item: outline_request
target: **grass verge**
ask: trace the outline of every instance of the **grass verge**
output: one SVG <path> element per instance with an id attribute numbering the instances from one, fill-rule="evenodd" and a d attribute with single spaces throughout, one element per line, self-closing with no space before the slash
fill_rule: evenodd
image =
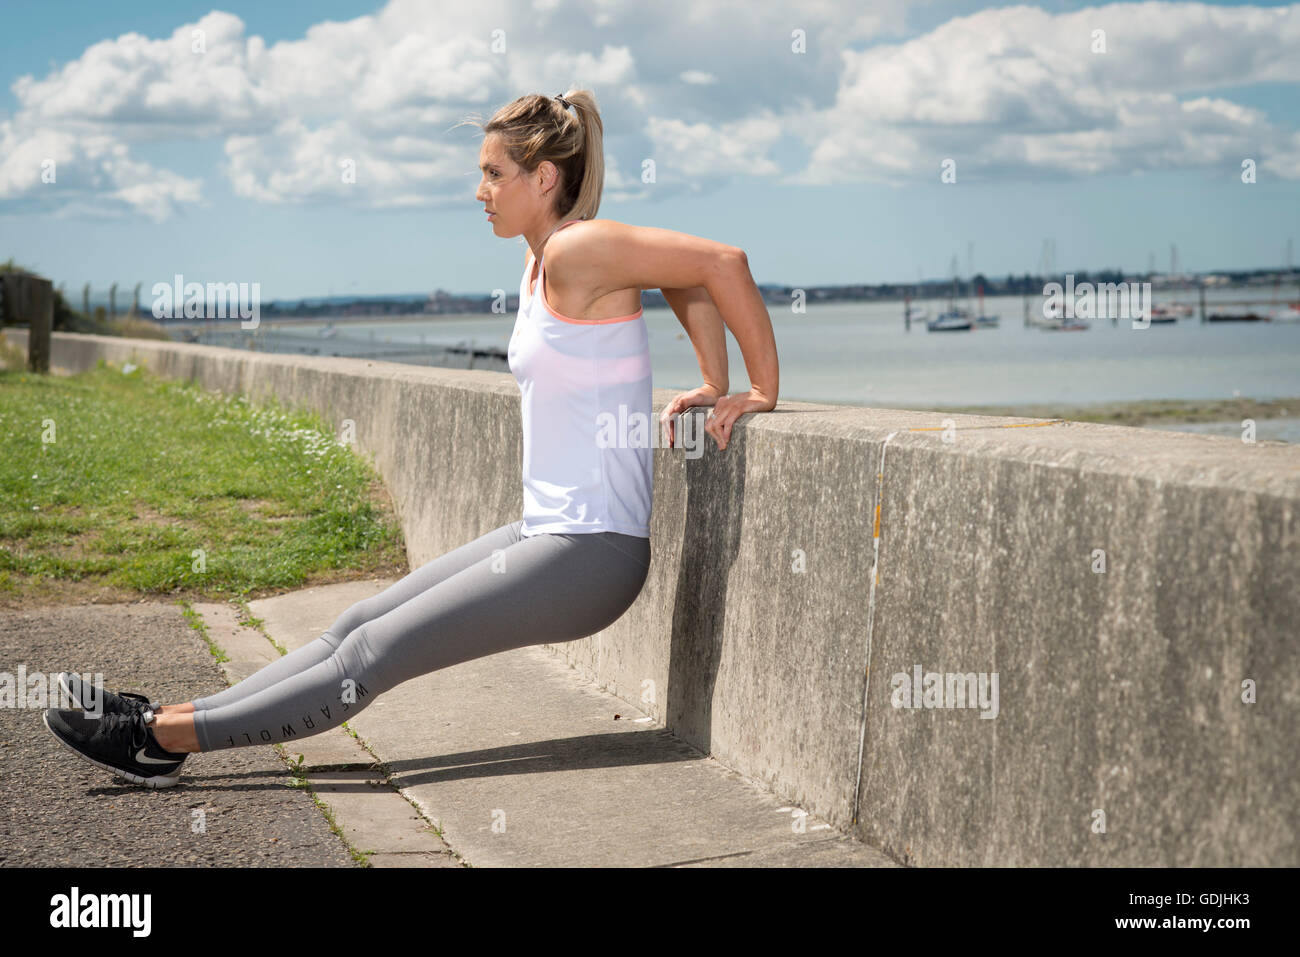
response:
<path id="1" fill-rule="evenodd" d="M 362 577 L 400 577 L 408 572 L 404 545 L 393 505 L 371 462 L 336 440 L 333 427 L 314 414 L 285 408 L 274 400 L 254 403 L 247 398 L 206 391 L 193 383 L 161 379 L 131 363 L 117 365 L 101 360 L 95 368 L 73 376 L 40 376 L 9 368 L 0 373 L 0 606 L 169 598 L 196 601 L 248 600 L 288 589 Z"/>

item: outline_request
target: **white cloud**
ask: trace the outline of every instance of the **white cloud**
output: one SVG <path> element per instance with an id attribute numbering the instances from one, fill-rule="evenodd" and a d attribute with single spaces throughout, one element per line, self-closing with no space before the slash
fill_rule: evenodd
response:
<path id="1" fill-rule="evenodd" d="M 428 183 L 448 180 L 459 172 L 461 156 L 450 144 L 400 134 L 381 139 L 361 137 L 353 126 L 342 120 L 309 129 L 298 119 L 286 120 L 268 136 L 232 136 L 226 140 L 227 172 L 236 194 L 269 203 L 293 201 L 351 202 L 378 208 L 420 206 L 429 203 Z"/>
<path id="2" fill-rule="evenodd" d="M 195 24 L 178 27 L 167 39 L 151 40 L 135 32 L 91 45 L 79 58 L 41 80 L 23 75 L 11 87 L 28 121 L 77 129 L 111 126 L 131 139 L 175 133 L 177 127 L 202 135 L 218 133 L 255 121 L 274 105 L 274 93 L 256 82 L 255 67 L 262 59 L 264 45 L 259 37 L 244 38 L 242 20 L 228 13 L 214 11 Z M 193 52 L 194 31 L 204 34 L 205 52 Z"/>
<path id="3" fill-rule="evenodd" d="M 100 208 L 102 215 L 129 209 L 158 223 L 167 220 L 183 205 L 199 202 L 199 182 L 131 158 L 125 145 L 104 134 L 90 133 L 75 135 L 66 131 L 43 129 L 21 137 L 7 120 L 0 128 L 0 198 L 21 200 L 30 205 L 58 209 L 73 203 L 80 209 Z"/>
<path id="4" fill-rule="evenodd" d="M 214 172 L 226 177 L 237 194 L 262 203 L 341 202 L 378 208 L 468 203 L 477 183 L 477 135 L 454 124 L 473 112 L 482 117 L 525 90 L 553 94 L 576 86 L 595 90 L 606 130 L 607 197 L 629 199 L 701 189 L 738 174 L 812 183 L 937 177 L 942 159 L 956 158 L 960 176 L 1064 176 L 1237 164 L 1250 155 L 1271 175 L 1300 178 L 1300 139 L 1232 98 L 1233 86 L 1300 82 L 1300 8 L 1221 7 L 1179 3 L 1114 4 L 1057 14 L 1026 6 L 982 10 L 906 40 L 907 3 L 895 0 L 867 5 L 837 0 L 678 0 L 650 5 L 601 0 L 487 0 L 448 8 L 417 0 L 392 0 L 372 15 L 315 24 L 301 38 L 268 45 L 233 14 L 215 11 L 156 40 L 132 32 L 94 45 L 44 78 L 20 77 L 12 85 L 20 109 L 0 126 L 0 202 L 102 212 L 131 211 L 159 220 L 202 200 L 201 180 L 134 159 L 130 151 L 150 142 L 180 138 L 214 141 Z M 782 143 L 806 148 L 805 167 L 786 174 L 772 155 Z M 58 186 L 41 182 L 41 161 L 57 161 Z M 656 183 L 640 182 L 641 163 L 654 158 Z M 1090 51 L 1096 29 L 1106 30 L 1106 54 Z M 355 162 L 356 183 L 342 182 L 342 161 Z M 790 47 L 799 30 L 806 38 L 806 53 Z"/>
<path id="5" fill-rule="evenodd" d="M 1224 7 L 1179 3 L 1111 4 L 1056 16 L 1030 6 L 989 9 L 950 21 L 927 34 L 904 42 L 844 52 L 844 70 L 835 103 L 794 127 L 811 149 L 811 162 L 790 182 L 833 183 L 848 177 L 894 182 L 921 177 L 938 181 L 942 159 L 955 158 L 959 176 L 1079 175 L 1235 165 L 1260 148 L 1285 152 L 1290 134 L 1271 125 L 1265 114 L 1220 96 L 1188 95 L 1199 91 L 1266 82 L 1300 82 L 1300 5 L 1289 8 Z M 1266 167 L 1281 175 L 1293 175 L 1294 161 L 1281 159 Z M 1095 30 L 1104 30 L 1105 53 L 1093 52 Z"/>
<path id="6" fill-rule="evenodd" d="M 707 123 L 688 124 L 673 118 L 650 117 L 646 132 L 652 143 L 656 167 L 690 178 L 690 185 L 695 188 L 710 180 L 723 180 L 738 175 L 775 175 L 781 170 L 766 154 L 782 133 L 781 122 L 769 112 L 761 116 L 753 116 L 734 122 L 715 125 Z"/>

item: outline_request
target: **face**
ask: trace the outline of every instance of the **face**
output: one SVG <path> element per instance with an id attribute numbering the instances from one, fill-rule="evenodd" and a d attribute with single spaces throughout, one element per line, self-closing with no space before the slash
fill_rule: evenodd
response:
<path id="1" fill-rule="evenodd" d="M 517 236 L 536 227 L 545 221 L 549 213 L 550 195 L 549 190 L 555 183 L 556 170 L 553 164 L 545 162 L 531 175 L 527 174 L 508 157 L 497 134 L 491 134 L 484 138 L 479 159 L 482 177 L 475 196 L 484 209 L 493 213 L 488 219 L 496 236 L 505 238 Z"/>

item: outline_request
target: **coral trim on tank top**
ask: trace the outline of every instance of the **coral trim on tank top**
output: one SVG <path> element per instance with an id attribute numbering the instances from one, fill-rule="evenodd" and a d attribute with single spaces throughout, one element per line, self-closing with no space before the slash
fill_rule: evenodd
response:
<path id="1" fill-rule="evenodd" d="M 544 284 L 544 260 L 545 256 L 544 252 L 540 263 L 538 277 L 529 289 L 529 298 L 526 308 L 531 309 L 535 297 L 540 289 L 541 302 L 546 311 L 553 317 L 561 321 L 576 324 L 603 324 L 629 321 L 640 317 L 643 313 L 643 308 L 639 309 L 634 313 L 622 316 L 599 319 L 578 319 L 565 316 L 559 313 L 550 306 L 546 298 Z M 569 225 L 584 220 L 571 220 L 559 227 L 557 233 Z M 527 266 L 527 272 L 531 273 L 533 262 L 531 254 Z"/>

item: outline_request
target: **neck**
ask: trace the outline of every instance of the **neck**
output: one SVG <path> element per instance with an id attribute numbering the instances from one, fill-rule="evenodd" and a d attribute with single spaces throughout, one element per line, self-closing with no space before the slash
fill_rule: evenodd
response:
<path id="1" fill-rule="evenodd" d="M 539 241 L 535 243 L 530 240 L 529 244 L 533 252 L 534 259 L 540 261 L 541 255 L 545 244 L 549 238 L 566 220 L 562 219 L 556 221 Z"/>

